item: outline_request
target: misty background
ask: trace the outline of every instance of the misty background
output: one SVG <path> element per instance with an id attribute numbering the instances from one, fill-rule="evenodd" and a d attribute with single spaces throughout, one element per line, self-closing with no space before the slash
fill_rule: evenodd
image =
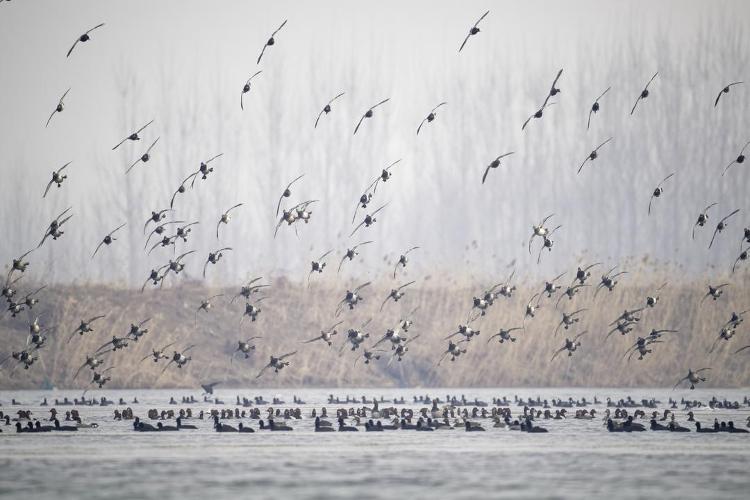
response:
<path id="1" fill-rule="evenodd" d="M 682 308 L 699 299 L 707 282 L 724 281 L 732 270 L 749 209 L 747 163 L 720 174 L 748 140 L 749 84 L 733 87 L 714 109 L 715 94 L 730 81 L 747 80 L 750 46 L 743 23 L 750 13 L 748 2 L 372 2 L 94 2 L 13 1 L 0 6 L 0 66 L 2 73 L 0 149 L 3 153 L 0 183 L 0 261 L 5 264 L 39 243 L 50 221 L 70 205 L 74 215 L 61 238 L 31 254 L 30 276 L 40 284 L 57 285 L 54 319 L 74 325 L 96 307 L 80 298 L 106 289 L 113 299 L 101 307 L 126 307 L 119 290 L 135 301 L 154 300 L 155 293 L 135 295 L 149 273 L 173 257 L 172 248 L 144 252 L 143 225 L 151 211 L 167 207 L 180 182 L 205 160 L 221 152 L 213 173 L 175 200 L 174 219 L 201 222 L 177 252 L 195 249 L 183 274 L 164 285 L 198 281 L 207 252 L 227 245 L 233 248 L 184 303 L 231 288 L 255 275 L 290 284 L 291 297 L 305 298 L 303 318 L 275 318 L 265 327 L 303 338 L 299 330 L 317 330 L 329 322 L 344 290 L 368 279 L 377 282 L 370 307 L 358 313 L 356 324 L 373 313 L 392 284 L 393 261 L 408 247 L 420 245 L 398 282 L 417 279 L 416 289 L 441 295 L 445 317 L 427 358 L 443 351 L 441 336 L 465 316 L 472 295 L 506 278 L 513 269 L 524 294 L 584 261 L 627 266 L 638 289 L 606 307 L 610 319 L 652 286 L 666 281 L 687 286 L 693 295 L 674 293 Z M 388 202 L 375 225 L 349 238 L 355 202 L 381 169 L 401 158 L 390 180 L 379 187 L 371 209 Z M 310 224 L 281 228 L 274 240 L 276 202 L 287 183 L 304 172 L 287 203 L 317 198 Z M 672 313 L 707 344 L 728 311 L 747 309 L 747 274 L 742 265 L 732 278 L 732 298 L 703 329 L 676 309 Z M 552 212 L 552 225 L 562 224 L 552 252 L 527 252 L 531 226 Z M 540 107 L 559 68 L 564 68 L 555 105 L 521 132 L 522 122 Z M 230 325 L 216 324 L 218 352 L 230 351 L 236 332 L 237 310 Z M 347 247 L 369 238 L 374 241 L 336 277 L 335 268 Z M 329 268 L 306 290 L 310 261 L 330 249 Z M 736 208 L 742 209 L 711 249 L 707 249 L 716 221 Z M 41 199 L 52 172 L 70 160 L 65 184 Z M 676 172 L 649 217 L 647 209 L 652 190 L 670 172 Z M 546 383 L 522 376 L 518 379 L 449 379 L 449 383 Z M 90 257 L 102 237 L 125 221 L 117 242 Z M 710 222 L 691 239 L 691 230 L 700 211 L 714 201 Z M 216 224 L 223 210 L 244 202 L 216 240 Z M 390 97 L 353 137 L 354 126 L 369 106 Z M 497 156 L 513 150 L 513 154 L 481 184 L 484 168 Z M 101 21 L 107 23 L 65 58 L 76 37 Z M 577 169 L 592 149 L 609 137 L 614 138 L 579 175 Z M 460 55 L 457 48 L 484 10 L 491 10 Z M 256 66 L 262 45 L 285 18 L 289 21 Z M 657 70 L 649 98 L 628 114 L 640 91 Z M 123 174 L 158 136 L 151 160 Z M 589 130 L 586 123 L 593 101 L 611 85 Z M 324 105 L 339 92 L 345 92 L 315 129 L 314 120 Z M 139 141 L 111 147 L 153 118 Z M 259 69 L 243 109 L 239 105 L 241 85 Z M 442 100 L 436 120 L 415 133 L 422 119 Z M 65 110 L 43 125 L 68 86 Z M 519 322 L 527 297 L 518 297 L 511 322 Z M 675 363 L 684 366 L 686 344 L 674 352 Z M 629 383 L 662 383 L 655 376 L 625 380 Z M 742 380 L 727 370 L 722 383 L 735 384 Z M 5 318 L 7 332 L 26 326 Z M 424 383 L 417 372 L 400 383 Z M 424 315 L 435 304 L 420 296 Z M 165 319 L 164 327 L 177 336 L 179 328 Z M 344 371 L 327 382 L 346 382 Z M 393 310 L 409 312 L 414 301 Z M 293 311 L 301 303 L 285 298 Z M 283 350 L 283 338 L 270 341 Z"/>

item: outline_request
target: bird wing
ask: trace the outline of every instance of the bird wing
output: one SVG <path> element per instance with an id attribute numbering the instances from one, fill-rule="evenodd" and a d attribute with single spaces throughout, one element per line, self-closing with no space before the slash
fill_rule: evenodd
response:
<path id="1" fill-rule="evenodd" d="M 486 168 L 482 177 L 482 184 L 484 184 L 487 176 L 490 170 L 491 166 L 489 164 Z"/>
<path id="2" fill-rule="evenodd" d="M 358 286 L 355 290 L 354 289 L 355 293 L 359 292 L 362 289 L 370 285 L 371 283 L 372 282 L 367 282 L 363 284 Z"/>
<path id="3" fill-rule="evenodd" d="M 360 227 L 361 227 L 365 224 L 364 220 L 359 224 L 357 225 L 350 235 L 350 237 L 354 235 Z"/>
<path id="4" fill-rule="evenodd" d="M 638 103 L 641 100 L 641 96 L 640 93 L 631 110 L 630 116 L 631 114 L 632 116 L 636 108 Z"/>
<path id="5" fill-rule="evenodd" d="M 48 126 L 52 118 L 55 114 L 57 112 L 55 108 L 51 114 L 48 119 L 46 123 L 45 128 Z"/>
<path id="6" fill-rule="evenodd" d="M 66 58 L 69 57 L 75 47 L 79 41 L 80 39 L 80 37 L 78 37 L 67 53 Z"/>
<path id="7" fill-rule="evenodd" d="M 220 157 L 223 156 L 224 153 L 222 152 L 212 157 L 204 162 L 206 164 L 207 164 Z"/>
<path id="8" fill-rule="evenodd" d="M 277 30 L 276 30 L 272 33 L 271 37 L 273 37 L 284 27 L 287 22 L 287 20 L 284 20 Z"/>
<path id="9" fill-rule="evenodd" d="M 381 105 L 389 101 L 390 99 L 391 98 L 387 98 L 383 100 L 374 105 L 369 109 L 372 110 Z"/>
<path id="10" fill-rule="evenodd" d="M 96 254 L 101 247 L 104 243 L 104 241 L 101 241 L 96 248 L 94 253 L 92 254 L 91 259 L 93 259 Z"/>
<path id="11" fill-rule="evenodd" d="M 648 89 L 649 86 L 658 74 L 658 70 L 651 78 L 646 85 L 644 90 Z"/>
<path id="12" fill-rule="evenodd" d="M 259 64 L 262 57 L 264 55 L 265 49 L 268 46 L 266 42 L 263 47 L 261 53 L 260 53 L 258 58 L 256 64 Z M 261 374 L 257 375 L 260 376 L 260 375 Z"/>
<path id="13" fill-rule="evenodd" d="M 101 23 L 99 24 L 85 32 L 85 34 L 88 34 L 96 29 L 101 27 L 105 25 L 105 23 Z"/>
<path id="14" fill-rule="evenodd" d="M 490 11 L 488 10 L 480 17 L 474 25 L 474 27 L 477 27 L 480 22 L 488 15 Z"/>
<path id="15" fill-rule="evenodd" d="M 324 111 L 325 110 L 321 110 L 317 116 L 317 117 L 315 121 L 314 128 L 317 128 L 318 123 L 321 116 L 323 115 Z"/>
<path id="16" fill-rule="evenodd" d="M 460 47 L 458 52 L 462 52 L 461 51 L 464 47 L 471 35 L 469 34 L 467 34 L 466 37 L 462 43 Z"/>
<path id="17" fill-rule="evenodd" d="M 251 76 L 250 76 L 246 82 L 247 85 L 253 78 L 263 72 L 261 71 L 263 70 L 259 70 Z"/>
<path id="18" fill-rule="evenodd" d="M 356 127 L 355 128 L 353 135 L 357 135 L 356 134 L 361 124 L 365 117 L 363 114 L 359 121 Z"/>
<path id="19" fill-rule="evenodd" d="M 161 137 L 157 137 L 157 138 L 149 147 L 146 151 L 146 154 L 150 153 L 150 152 L 155 145 L 156 145 L 160 138 Z"/>
<path id="20" fill-rule="evenodd" d="M 427 118 L 424 118 L 418 127 L 417 132 L 416 130 L 416 135 L 418 135 L 423 125 L 427 120 Z"/>

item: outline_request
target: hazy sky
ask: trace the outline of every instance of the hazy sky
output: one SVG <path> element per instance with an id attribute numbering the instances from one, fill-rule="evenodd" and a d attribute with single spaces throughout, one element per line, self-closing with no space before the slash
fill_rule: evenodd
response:
<path id="1" fill-rule="evenodd" d="M 211 275 L 215 282 L 236 282 L 240 276 L 284 270 L 302 280 L 310 260 L 332 247 L 339 251 L 364 238 L 377 240 L 357 274 L 383 274 L 382 256 L 418 244 L 425 248 L 414 266 L 421 271 L 459 269 L 498 277 L 513 259 L 531 275 L 548 275 L 575 265 L 578 256 L 615 263 L 628 256 L 644 255 L 685 264 L 692 273 L 716 265 L 725 273 L 738 254 L 739 230 L 748 224 L 748 174 L 744 166 L 721 178 L 720 172 L 750 138 L 747 114 L 750 86 L 735 88 L 715 110 L 714 95 L 729 81 L 750 79 L 750 42 L 744 33 L 750 2 L 433 2 L 207 2 L 187 1 L 71 2 L 14 0 L 0 4 L 0 66 L 2 73 L 0 136 L 0 224 L 8 236 L 0 241 L 0 258 L 4 262 L 37 244 L 51 218 L 71 204 L 75 215 L 62 239 L 34 256 L 51 279 L 139 282 L 172 252 L 144 256 L 142 226 L 151 209 L 163 208 L 182 179 L 204 159 L 224 151 L 212 177 L 185 196 L 175 215 L 202 223 L 187 248 L 198 248 L 191 275 L 199 274 L 207 250 L 231 244 L 236 252 Z M 354 202 L 381 167 L 403 158 L 374 204 L 389 203 L 374 228 L 348 239 Z M 320 199 L 309 227 L 284 228 L 272 239 L 276 201 L 286 182 L 305 172 L 293 199 Z M 553 211 L 561 228 L 554 251 L 537 264 L 524 247 L 532 224 Z M 564 68 L 559 103 L 522 133 L 519 125 L 540 105 L 558 68 Z M 743 209 L 726 238 L 711 254 L 705 249 L 716 220 L 736 207 Z M 104 234 L 126 220 L 130 226 L 121 243 L 90 264 L 90 254 Z M 65 186 L 42 201 L 41 195 L 53 169 L 73 160 Z M 691 226 L 700 209 L 714 201 L 721 202 L 697 243 L 690 239 Z M 652 217 L 645 216 L 650 192 L 672 170 L 678 173 Z M 577 176 L 574 171 L 592 148 L 611 135 L 614 141 L 592 168 Z M 245 202 L 220 242 L 215 239 L 215 222 L 222 211 L 237 202 Z M 140 142 L 111 151 L 112 145 L 152 118 L 156 120 Z M 157 136 L 161 138 L 151 161 L 124 177 L 124 171 Z M 482 167 L 507 150 L 517 152 L 481 186 Z M 631 118 L 628 112 L 644 83 L 659 69 L 650 97 Z M 608 85 L 613 87 L 588 133 L 585 125 L 591 103 Z M 352 137 L 353 126 L 369 106 L 388 96 L 392 99 Z M 311 126 L 323 105 L 339 91 L 347 92 L 316 130 Z M 436 103 L 448 101 L 436 120 L 416 136 L 416 126 Z M 78 35 L 100 22 L 107 23 L 67 58 L 65 54 Z M 241 84 L 259 68 L 263 71 L 246 97 L 244 113 L 238 105 Z M 288 22 L 258 66 L 255 61 L 266 39 L 285 18 Z M 487 8 L 491 11 L 460 55 L 457 50 L 468 29 Z M 65 111 L 43 126 L 60 95 L 70 86 Z"/>

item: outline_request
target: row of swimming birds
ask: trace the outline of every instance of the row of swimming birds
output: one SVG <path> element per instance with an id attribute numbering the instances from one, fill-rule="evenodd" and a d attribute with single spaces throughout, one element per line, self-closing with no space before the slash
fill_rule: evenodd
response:
<path id="1" fill-rule="evenodd" d="M 141 291 L 150 285 L 161 288 L 171 274 L 178 275 L 185 270 L 188 258 L 196 250 L 188 250 L 177 255 L 176 247 L 187 243 L 190 234 L 201 222 L 166 218 L 175 211 L 175 203 L 200 180 L 206 180 L 214 171 L 214 162 L 224 154 L 219 153 L 203 161 L 181 181 L 171 198 L 168 208 L 152 210 L 143 227 L 143 234 L 153 226 L 145 241 L 144 250 L 171 249 L 175 257 L 149 272 Z M 63 226 L 73 217 L 70 206 L 51 221 L 37 247 L 12 260 L 2 293 L 12 318 L 39 303 L 38 295 L 45 287 L 39 287 L 17 299 L 17 285 L 29 265 L 28 256 L 47 242 L 64 236 Z M 509 280 L 492 287 L 473 299 L 466 323 L 446 338 L 448 346 L 436 364 L 448 358 L 453 361 L 466 352 L 468 343 L 481 332 L 470 324 L 482 317 L 499 296 L 510 297 L 515 289 Z M 522 325 L 501 329 L 487 341 L 516 342 L 513 331 L 525 331 L 526 321 L 532 319 L 542 304 L 542 298 L 561 292 L 556 304 L 565 296 L 570 300 L 585 286 L 592 269 L 600 262 L 578 269 L 572 283 L 567 288 L 557 283 L 565 273 L 544 284 L 544 288 L 526 303 Z M 125 336 L 114 336 L 88 356 L 74 375 L 74 379 L 87 367 L 93 372 L 91 383 L 101 387 L 112 378 L 108 373 L 114 366 L 99 370 L 106 354 L 125 349 L 148 333 L 148 319 L 133 323 Z M 383 344 L 392 346 L 389 363 L 401 360 L 408 350 L 408 345 L 421 335 L 407 336 L 416 309 L 409 313 L 359 357 L 366 365 L 388 352 L 377 347 Z M 298 232 L 299 222 L 310 223 L 312 219 L 311 207 L 318 199 L 308 199 L 283 208 L 282 204 L 292 196 L 292 187 L 306 175 L 302 173 L 285 186 L 277 202 L 274 238 L 284 224 Z M 377 217 L 389 204 L 384 203 L 374 210 L 368 209 L 379 188 L 391 178 L 398 159 L 376 175 L 356 201 L 352 224 L 356 222 L 360 209 L 366 212 L 360 223 L 352 228 L 351 237 L 376 223 Z M 40 349 L 48 345 L 46 334 L 55 327 L 42 327 L 37 316 L 32 322 L 30 316 L 29 333 L 24 350 L 10 352 L 0 364 L 12 359 L 28 370 L 38 358 Z M 260 304 L 267 296 L 254 296 L 266 290 L 269 285 L 260 283 L 261 277 L 244 284 L 229 304 L 242 297 L 246 302 L 239 325 L 248 317 L 254 323 L 261 311 Z M 191 362 L 190 352 L 196 345 L 181 346 L 168 356 L 167 350 L 178 342 L 172 342 L 156 349 L 140 360 L 167 361 L 162 373 L 173 364 L 180 368 Z M 608 336 L 616 332 L 627 335 L 640 320 L 641 311 L 657 306 L 658 296 L 648 296 L 644 304 L 625 311 L 613 323 Z M 544 250 L 553 251 L 552 237 L 563 225 L 549 226 L 553 213 L 532 226 L 528 247 L 530 255 L 536 238 L 542 239 L 537 258 L 539 264 Z M 636 354 L 642 360 L 669 333 L 676 333 L 675 329 L 651 329 L 650 334 L 637 340 L 624 354 L 629 360 Z M 540 119 L 561 92 L 559 84 L 563 72 L 559 69 L 542 104 L 521 126 L 523 131 L 533 119 Z M 349 345 L 354 352 L 367 341 L 369 319 L 360 326 L 347 329 L 340 351 Z M 347 291 L 335 309 L 336 318 L 346 309 L 353 310 L 364 298 L 362 291 L 372 283 L 367 282 Z M 742 320 L 744 312 L 736 313 L 723 325 L 710 351 L 714 350 L 720 341 L 731 339 Z M 618 277 L 627 274 L 616 266 L 601 276 L 593 298 L 602 290 L 614 291 Z M 296 351 L 271 356 L 257 377 L 270 370 L 277 373 L 289 364 Z M 45 199 L 53 186 L 61 188 L 68 177 L 70 162 L 53 172 L 42 195 Z M 99 314 L 82 320 L 66 341 L 94 332 L 93 324 L 106 316 Z M 203 265 L 203 276 L 233 248 L 217 244 L 217 249 L 209 252 Z M 555 334 L 561 329 L 569 330 L 579 323 L 586 309 L 582 308 L 569 313 L 564 311 Z M 113 244 L 126 224 L 122 223 L 106 234 L 94 249 L 90 259 L 95 259 L 100 250 Z M 583 331 L 565 341 L 552 355 L 553 359 L 564 352 L 571 356 L 581 345 Z M 237 210 L 244 205 L 240 201 L 218 215 L 215 236 L 220 241 L 220 229 L 228 224 Z M 381 305 L 380 312 L 391 301 L 398 302 L 415 281 L 409 281 L 390 290 Z M 338 266 L 338 274 L 345 263 L 353 261 L 361 248 L 374 241 L 367 240 L 346 248 Z M 148 163 L 160 138 L 156 136 L 145 151 L 125 171 L 126 176 L 139 165 Z M 239 342 L 231 358 L 238 354 L 248 359 L 255 348 L 253 341 L 263 337 L 252 336 Z M 126 143 L 140 141 L 145 131 L 156 120 L 151 120 L 119 141 L 112 149 L 116 150 Z M 324 272 L 332 249 L 311 262 L 308 279 Z M 340 321 L 303 343 L 322 341 L 331 346 Z M 374 117 L 374 110 L 390 101 L 387 97 L 367 109 L 353 129 L 356 135 L 365 120 Z M 662 196 L 665 184 L 676 174 L 670 173 L 651 192 L 648 209 L 650 215 L 654 201 Z M 750 228 L 745 228 L 740 244 L 740 254 L 732 268 L 733 273 L 739 262 L 747 260 L 746 242 L 750 242 Z M 741 210 L 735 209 L 719 221 L 708 246 L 727 228 L 729 220 Z M 515 153 L 509 152 L 498 156 L 483 168 L 482 183 L 486 181 L 490 171 L 501 166 L 501 160 Z M 92 32 L 106 25 L 102 22 L 77 38 L 65 56 L 69 58 L 78 44 L 90 41 Z M 691 236 L 708 222 L 710 209 L 718 204 L 712 203 L 699 213 Z M 657 73 L 652 76 L 636 99 L 630 114 L 648 97 Z M 392 273 L 395 280 L 399 268 L 405 268 L 411 252 L 421 247 L 414 246 L 401 253 Z M 706 367 L 689 373 L 680 382 L 688 381 L 691 387 L 705 379 Z M 267 49 L 275 45 L 276 37 L 286 24 L 286 19 L 264 44 L 257 60 L 259 65 Z M 585 165 L 596 160 L 610 137 L 590 152 L 578 168 L 579 174 Z M 488 10 L 471 28 L 459 48 L 460 53 L 471 38 L 480 32 L 479 24 L 489 14 Z M 591 126 L 591 117 L 601 110 L 601 101 L 610 90 L 610 86 L 592 103 L 586 128 Z M 332 104 L 346 94 L 342 91 L 325 105 L 316 118 L 314 127 L 318 126 L 320 119 L 332 111 Z M 49 126 L 53 118 L 64 110 L 69 88 L 63 94 L 44 126 Z M 720 297 L 728 283 L 710 285 L 703 299 Z M 424 125 L 435 120 L 439 108 L 448 103 L 442 101 L 430 111 L 417 128 L 418 135 Z M 213 301 L 224 295 L 219 293 L 203 300 L 196 310 L 196 316 L 211 309 Z M 241 91 L 241 108 L 254 80 L 262 71 L 256 71 L 244 84 Z M 744 83 L 736 80 L 724 86 L 717 95 L 714 106 L 734 87 Z M 733 165 L 744 163 L 747 143 L 733 161 L 724 169 L 724 175 Z"/>
<path id="2" fill-rule="evenodd" d="M 693 423 L 698 433 L 749 433 L 744 429 L 735 427 L 733 420 L 719 422 L 717 417 L 709 427 L 703 427 L 694 412 L 705 409 L 732 412 L 750 409 L 750 401 L 746 396 L 742 402 L 713 397 L 706 401 L 669 398 L 666 408 L 659 412 L 660 401 L 652 398 L 638 401 L 628 397 L 615 401 L 607 398 L 605 403 L 594 396 L 593 402 L 583 398 L 576 400 L 529 398 L 493 398 L 491 403 L 448 395 L 445 400 L 428 396 L 414 396 L 411 405 L 403 397 L 391 400 L 364 397 L 342 400 L 330 394 L 327 404 L 337 406 L 335 413 L 336 428 L 328 419 L 328 407 L 312 408 L 306 418 L 299 406 L 307 403 L 294 396 L 294 407 L 284 409 L 271 407 L 261 410 L 260 406 L 271 404 L 260 396 L 251 400 L 237 396 L 235 409 L 201 409 L 194 416 L 192 408 L 160 410 L 153 408 L 147 410 L 145 420 L 156 421 L 155 425 L 136 416 L 132 408 L 121 398 L 118 404 L 127 408 L 114 410 L 112 421 L 133 421 L 133 431 L 152 432 L 207 429 L 184 421 L 199 423 L 208 420 L 216 432 L 256 432 L 242 420 L 258 420 L 259 430 L 293 431 L 292 423 L 302 423 L 309 418 L 314 421 L 312 429 L 316 432 L 341 432 L 401 430 L 433 431 L 460 428 L 469 432 L 484 431 L 486 427 L 541 433 L 549 432 L 547 428 L 537 425 L 536 421 L 593 421 L 601 417 L 602 424 L 610 432 L 639 432 L 648 428 L 636 420 L 648 420 L 650 431 L 690 432 L 677 421 L 678 404 L 682 406 L 687 422 Z M 13 414 L 0 412 L 0 420 L 10 427 L 14 421 L 17 433 L 30 433 L 100 428 L 111 425 L 111 421 L 83 421 L 77 409 L 65 411 L 64 421 L 73 423 L 61 426 L 57 408 L 51 408 L 47 419 L 35 418 L 32 410 L 18 410 Z M 204 403 L 211 405 L 225 405 L 218 398 L 210 399 L 204 393 Z M 197 402 L 194 397 L 183 397 L 182 404 L 193 404 Z M 107 406 L 116 404 L 102 397 L 98 404 Z M 284 405 L 284 400 L 274 397 L 273 405 Z M 49 406 L 46 397 L 39 406 Z M 174 398 L 170 398 L 170 405 L 178 404 Z M 85 400 L 76 400 L 76 404 L 86 404 Z M 88 405 L 97 404 L 96 400 L 89 400 Z M 66 400 L 61 406 L 74 404 Z M 518 408 L 514 417 L 512 406 Z M 590 406 L 605 406 L 599 410 Z M 14 407 L 22 404 L 14 401 Z M 746 424 L 750 428 L 750 416 Z M 228 421 L 239 421 L 233 425 Z M 361 405 L 344 407 L 348 404 Z"/>

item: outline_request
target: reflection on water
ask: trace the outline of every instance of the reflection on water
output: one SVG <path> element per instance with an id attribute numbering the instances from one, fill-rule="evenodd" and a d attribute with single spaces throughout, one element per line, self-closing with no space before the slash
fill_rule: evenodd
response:
<path id="1" fill-rule="evenodd" d="M 600 420 L 548 420 L 539 423 L 549 429 L 549 434 L 529 434 L 492 428 L 488 419 L 486 433 L 467 433 L 460 429 L 427 433 L 392 431 L 381 433 L 314 433 L 309 413 L 311 407 L 335 409 L 326 403 L 328 394 L 393 398 L 427 394 L 444 399 L 448 394 L 489 401 L 494 397 L 592 398 L 657 398 L 664 407 L 669 397 L 707 400 L 712 396 L 743 402 L 742 390 L 700 390 L 690 391 L 591 389 L 393 389 L 272 391 L 224 389 L 215 392 L 231 409 L 236 396 L 282 397 L 290 408 L 293 394 L 303 398 L 303 420 L 289 422 L 296 430 L 290 433 L 219 434 L 212 431 L 209 421 L 190 420 L 199 430 L 159 434 L 130 432 L 132 422 L 111 420 L 116 407 L 77 407 L 85 421 L 99 422 L 100 427 L 72 433 L 18 434 L 5 425 L 0 436 L 0 495 L 4 498 L 142 498 L 146 499 L 267 498 L 424 498 L 439 495 L 451 498 L 603 498 L 745 498 L 750 481 L 750 434 L 607 433 Z M 111 400 L 139 398 L 140 404 L 131 406 L 143 418 L 148 408 L 177 409 L 184 405 L 167 405 L 170 396 L 199 395 L 192 390 L 156 391 L 92 391 L 86 397 L 106 395 Z M 0 391 L 3 412 L 16 411 L 9 403 L 14 397 L 41 419 L 50 409 L 37 406 L 42 398 L 80 397 L 80 393 L 68 392 Z M 716 417 L 744 428 L 750 409 L 730 410 L 695 409 L 696 420 L 711 424 Z M 196 415 L 200 409 L 221 408 L 207 403 L 190 404 Z M 684 410 L 679 409 L 676 420 L 688 427 Z M 244 420 L 255 428 L 258 422 Z M 514 414 L 521 409 L 511 405 Z"/>

